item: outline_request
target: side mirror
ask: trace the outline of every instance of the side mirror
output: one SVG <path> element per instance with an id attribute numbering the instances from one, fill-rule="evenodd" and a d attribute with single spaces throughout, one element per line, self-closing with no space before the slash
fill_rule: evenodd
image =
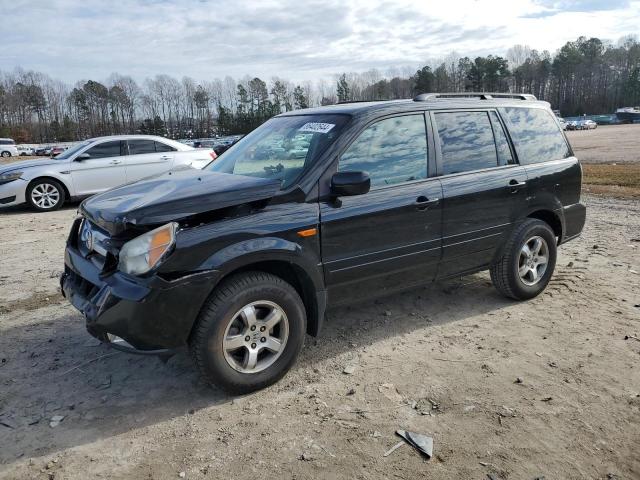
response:
<path id="1" fill-rule="evenodd" d="M 370 177 L 366 172 L 358 171 L 347 171 L 343 172 L 338 172 L 334 174 L 331 180 L 331 193 L 337 196 L 349 196 L 365 194 L 370 191 Z"/>
<path id="2" fill-rule="evenodd" d="M 82 153 L 75 158 L 75 161 L 83 161 L 91 158 L 91 155 L 87 153 Z"/>

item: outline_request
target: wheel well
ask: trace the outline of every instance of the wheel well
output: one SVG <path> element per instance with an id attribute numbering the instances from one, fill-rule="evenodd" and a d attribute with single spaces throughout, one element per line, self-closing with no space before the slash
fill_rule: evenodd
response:
<path id="1" fill-rule="evenodd" d="M 547 210 L 538 210 L 528 215 L 529 218 L 535 218 L 545 222 L 551 227 L 559 241 L 561 240 L 562 236 L 562 226 L 561 222 L 559 218 L 554 212 Z"/>
<path id="2" fill-rule="evenodd" d="M 313 335 L 317 334 L 319 325 L 318 302 L 314 286 L 312 281 L 303 269 L 291 263 L 283 261 L 264 261 L 246 265 L 227 274 L 221 281 L 231 275 L 248 271 L 259 271 L 272 274 L 281 278 L 291 285 L 297 292 L 300 296 L 304 304 L 307 315 L 307 333 Z"/>
<path id="3" fill-rule="evenodd" d="M 45 176 L 41 176 L 41 177 L 34 178 L 34 179 L 30 181 L 27 187 L 27 189 L 35 182 L 41 180 L 51 180 L 56 182 L 60 184 L 62 187 L 64 191 L 65 195 L 65 199 L 67 202 L 70 198 L 70 193 L 67 187 L 64 182 L 54 177 Z"/>

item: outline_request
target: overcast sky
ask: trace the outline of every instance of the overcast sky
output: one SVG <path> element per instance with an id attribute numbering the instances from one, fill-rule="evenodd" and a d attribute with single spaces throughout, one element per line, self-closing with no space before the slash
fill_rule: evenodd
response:
<path id="1" fill-rule="evenodd" d="M 97 0 L 0 0 L 0 70 L 12 70 L 15 66 L 38 70 L 65 81 L 85 79 L 105 80 L 112 72 L 131 75 L 138 80 L 164 72 L 179 78 L 185 75 L 201 80 L 230 75 L 238 78 L 248 74 L 268 79 L 276 75 L 298 81 L 315 79 L 344 71 L 361 71 L 376 67 L 384 73 L 390 67 L 417 66 L 429 59 L 443 57 L 452 51 L 471 56 L 493 53 L 502 54 L 513 44 L 525 44 L 537 49 L 555 51 L 567 41 L 582 35 L 617 41 L 623 34 L 640 34 L 640 0 L 425 0 L 419 1 L 389 0 L 135 0 L 125 1 Z"/>

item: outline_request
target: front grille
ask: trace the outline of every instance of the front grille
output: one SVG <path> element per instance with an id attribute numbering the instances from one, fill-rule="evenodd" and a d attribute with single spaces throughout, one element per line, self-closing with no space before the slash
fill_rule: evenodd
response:
<path id="1" fill-rule="evenodd" d="M 116 249 L 112 246 L 111 239 L 106 231 L 102 230 L 85 218 L 81 223 L 78 230 L 78 234 L 77 247 L 82 256 L 91 261 L 99 270 L 104 271 L 106 265 L 110 268 L 113 266 L 117 253 Z"/>
<path id="2" fill-rule="evenodd" d="M 67 269 L 66 273 L 70 281 L 73 285 L 73 290 L 79 294 L 82 298 L 86 299 L 90 299 L 99 291 L 99 287 L 95 285 L 81 276 L 69 269 Z"/>

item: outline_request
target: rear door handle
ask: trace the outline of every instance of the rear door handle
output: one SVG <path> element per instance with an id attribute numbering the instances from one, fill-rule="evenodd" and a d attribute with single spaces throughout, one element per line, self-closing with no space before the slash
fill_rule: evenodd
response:
<path id="1" fill-rule="evenodd" d="M 164 155 L 160 157 L 162 161 L 163 160 L 166 161 L 171 159 L 171 157 L 166 155 Z"/>
<path id="2" fill-rule="evenodd" d="M 122 163 L 122 161 L 120 160 L 112 160 L 110 163 L 110 164 L 115 165 Z"/>
<path id="3" fill-rule="evenodd" d="M 414 204 L 418 210 L 427 210 L 431 205 L 435 205 L 439 202 L 439 198 L 434 198 L 430 199 L 423 195 L 418 197 L 414 203 Z"/>

